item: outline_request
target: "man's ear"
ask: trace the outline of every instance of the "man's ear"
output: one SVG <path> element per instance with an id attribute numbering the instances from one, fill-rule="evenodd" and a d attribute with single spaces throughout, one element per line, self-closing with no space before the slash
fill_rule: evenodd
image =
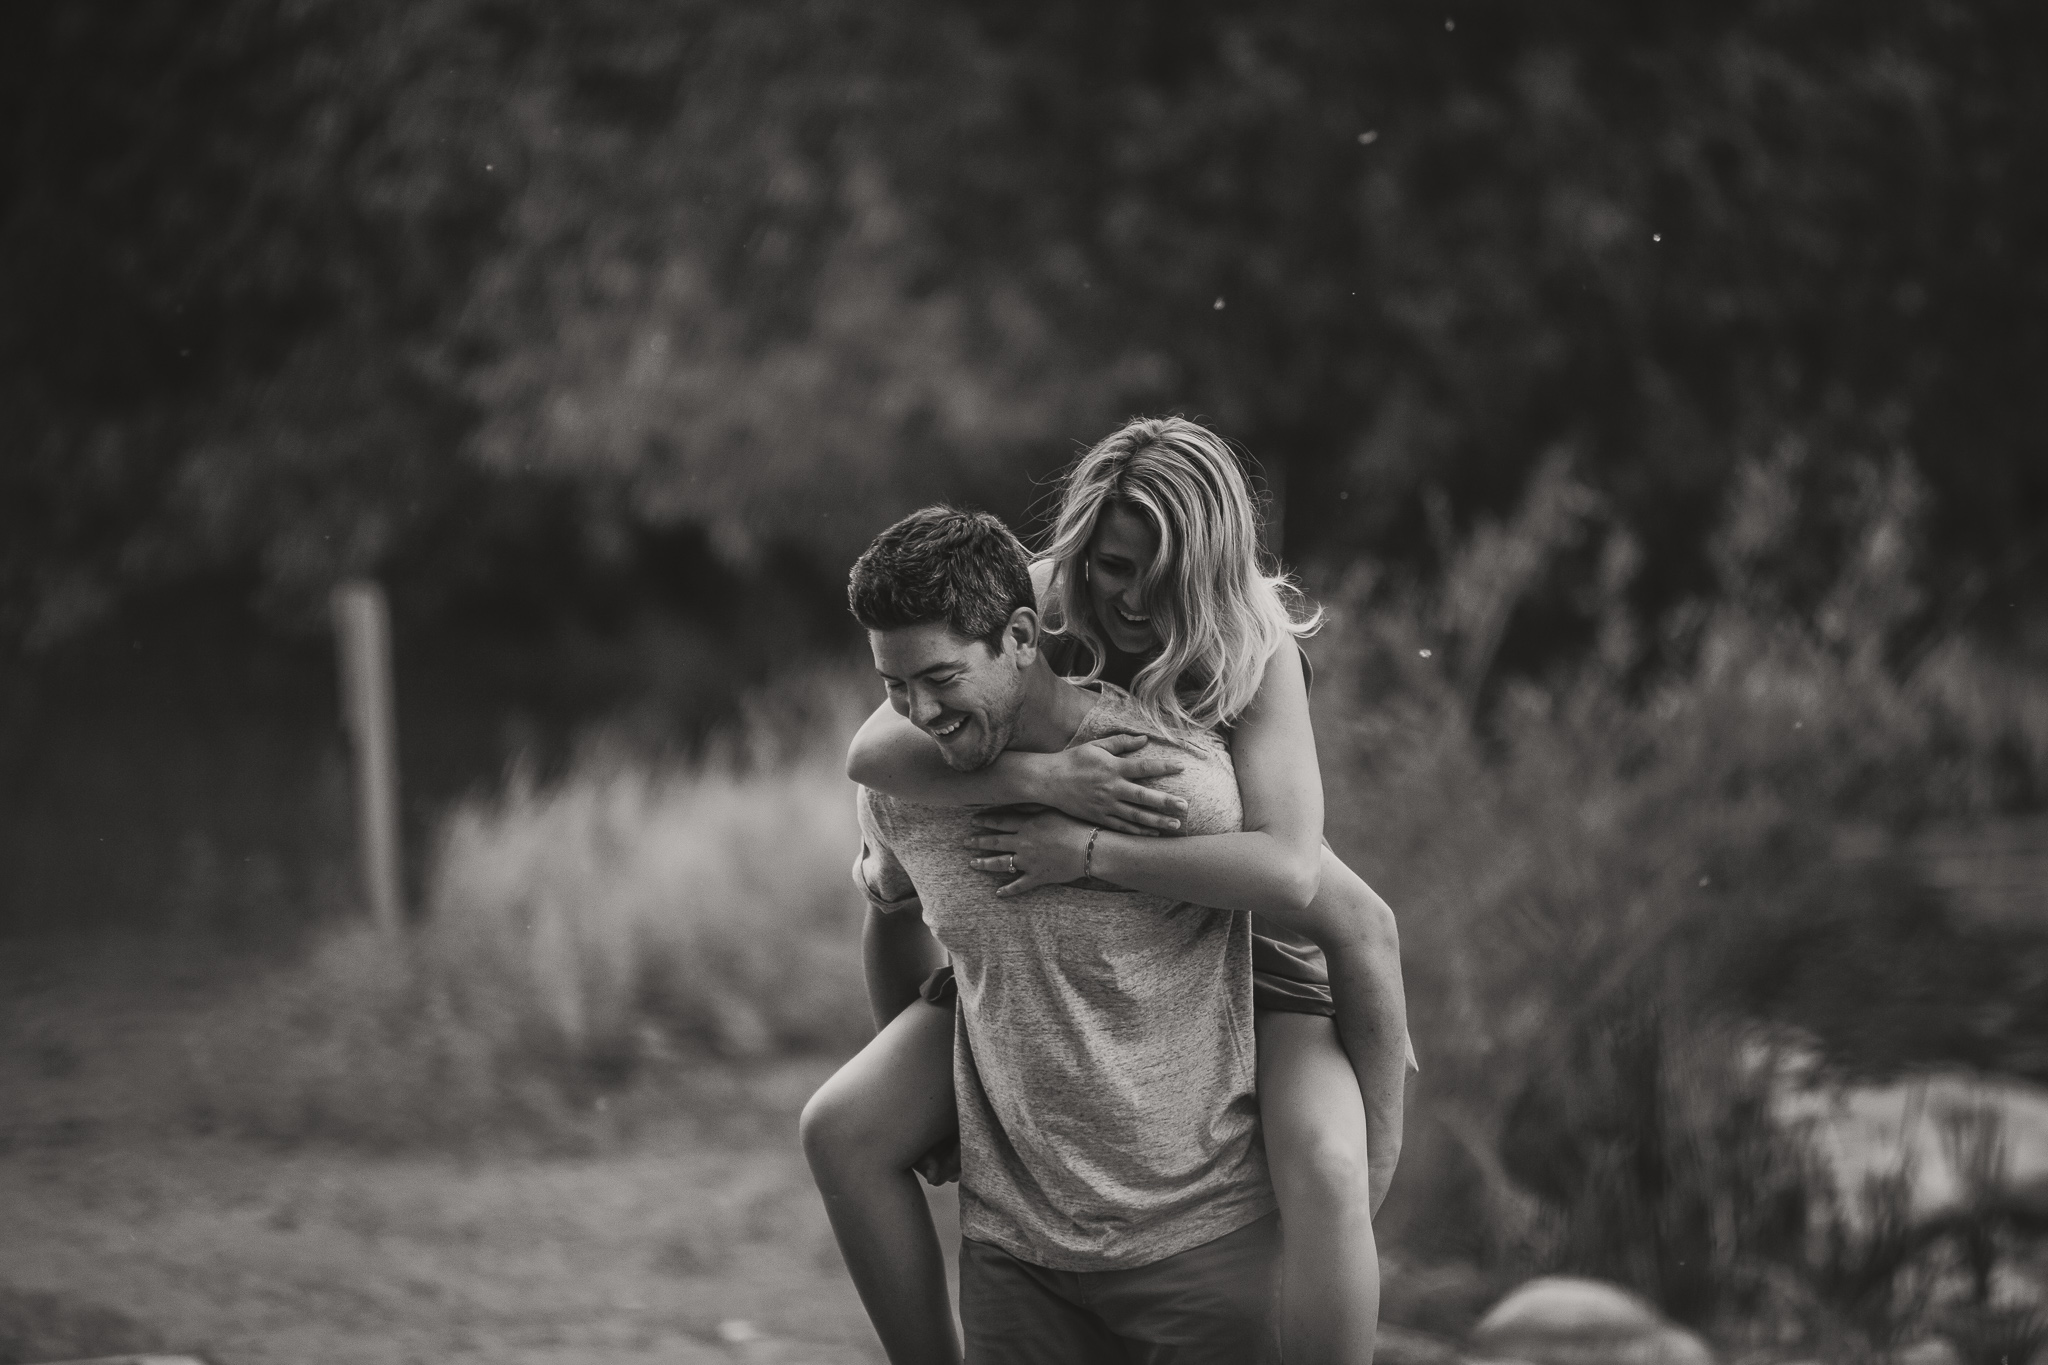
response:
<path id="1" fill-rule="evenodd" d="M 1014 610 L 1004 628 L 1004 648 L 1007 653 L 1014 648 L 1017 665 L 1021 668 L 1029 668 L 1037 659 L 1043 632 L 1041 621 L 1035 608 L 1021 607 Z"/>

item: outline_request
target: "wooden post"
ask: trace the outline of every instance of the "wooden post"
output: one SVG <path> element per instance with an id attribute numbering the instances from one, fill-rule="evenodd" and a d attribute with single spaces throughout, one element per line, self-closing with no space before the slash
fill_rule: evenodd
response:
<path id="1" fill-rule="evenodd" d="M 388 607 L 382 587 L 372 580 L 349 580 L 335 586 L 331 602 L 339 656 L 343 725 L 351 741 L 359 854 L 363 891 L 376 923 L 387 932 L 396 932 L 404 922 L 399 826 L 398 776 Z"/>

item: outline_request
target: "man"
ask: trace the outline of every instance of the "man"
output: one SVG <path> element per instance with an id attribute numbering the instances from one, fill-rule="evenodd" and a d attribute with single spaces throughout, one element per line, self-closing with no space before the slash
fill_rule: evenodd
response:
<path id="1" fill-rule="evenodd" d="M 926 930 L 950 953 L 958 995 L 953 1074 L 961 1144 L 961 1313 L 971 1362 L 1249 1362 L 1266 1354 L 1278 1218 L 1258 1136 L 1248 917 L 1082 881 L 999 901 L 996 878 L 970 867 L 973 816 L 965 809 L 909 804 L 863 788 L 861 876 L 870 900 L 870 987 L 902 996 L 934 955 Z M 1149 727 L 1124 693 L 1069 684 L 1044 659 L 1025 550 L 996 518 L 933 507 L 891 526 L 856 564 L 850 596 L 893 700 L 935 740 L 956 770 L 984 767 L 1007 747 L 1045 753 Z M 1235 774 L 1221 742 L 1182 744 L 1182 772 L 1160 783 L 1189 802 L 1182 829 L 1189 835 L 1230 831 L 1242 822 Z"/>

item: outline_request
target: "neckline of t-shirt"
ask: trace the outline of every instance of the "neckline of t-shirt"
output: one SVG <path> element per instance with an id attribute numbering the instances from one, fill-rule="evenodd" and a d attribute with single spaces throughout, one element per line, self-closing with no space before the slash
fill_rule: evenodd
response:
<path id="1" fill-rule="evenodd" d="M 1098 678 L 1085 683 L 1069 681 L 1069 685 L 1095 694 L 1095 701 L 1080 719 L 1062 752 L 1094 740 L 1083 740 L 1081 736 L 1100 709 L 1109 702 L 1112 692 L 1128 700 L 1132 697 L 1128 691 L 1104 679 Z"/>
<path id="2" fill-rule="evenodd" d="M 1101 679 L 1086 683 L 1082 683 L 1065 680 L 1078 690 L 1094 693 L 1094 700 L 1078 720 L 1060 752 L 1066 751 L 1086 742 L 1080 737 L 1099 708 L 1103 705 L 1106 695 L 1103 691 Z"/>

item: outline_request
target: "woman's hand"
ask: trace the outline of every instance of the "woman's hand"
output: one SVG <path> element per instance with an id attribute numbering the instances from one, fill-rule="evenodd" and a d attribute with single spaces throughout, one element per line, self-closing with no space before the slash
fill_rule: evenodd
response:
<path id="1" fill-rule="evenodd" d="M 1051 809 L 1028 815 L 995 809 L 978 814 L 975 821 L 983 832 L 965 841 L 983 854 L 970 860 L 975 869 L 1015 878 L 998 888 L 999 897 L 1017 896 L 1044 885 L 1062 884 L 1083 879 L 1087 874 L 1088 845 L 1097 828 Z"/>
<path id="2" fill-rule="evenodd" d="M 1122 833 L 1140 835 L 1176 831 L 1188 805 L 1184 799 L 1139 784 L 1183 771 L 1183 763 L 1163 753 L 1139 756 L 1150 742 L 1141 734 L 1115 734 L 1042 758 L 1039 801 L 1086 823 Z"/>

